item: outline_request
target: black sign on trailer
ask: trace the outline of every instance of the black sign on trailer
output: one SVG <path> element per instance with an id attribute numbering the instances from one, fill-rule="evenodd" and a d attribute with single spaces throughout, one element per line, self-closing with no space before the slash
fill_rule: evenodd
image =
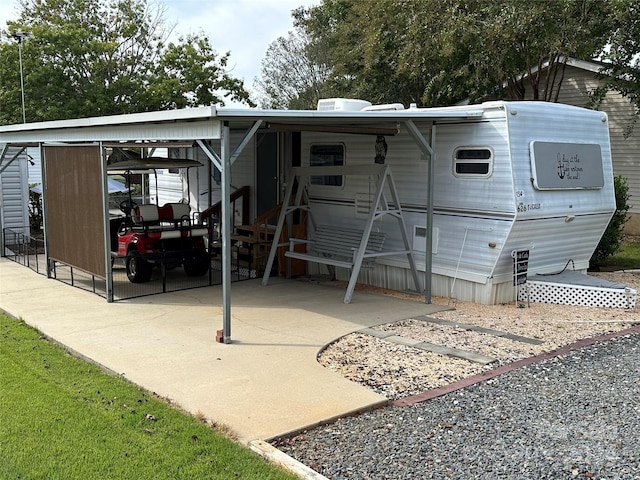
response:
<path id="1" fill-rule="evenodd" d="M 514 250 L 511 254 L 514 260 L 514 275 L 513 284 L 514 286 L 519 285 L 526 283 L 527 278 L 529 255 L 529 250 Z"/>

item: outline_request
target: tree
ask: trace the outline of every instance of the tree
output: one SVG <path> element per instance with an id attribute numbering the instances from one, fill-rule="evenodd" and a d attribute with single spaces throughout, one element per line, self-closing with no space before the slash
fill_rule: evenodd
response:
<path id="1" fill-rule="evenodd" d="M 604 45 L 613 26 L 611 3 L 594 0 L 564 0 L 552 2 L 537 2 L 527 3 L 516 0 L 503 0 L 497 3 L 489 2 L 483 9 L 492 21 L 483 31 L 476 52 L 485 53 L 478 65 L 480 71 L 486 73 L 488 77 L 506 83 L 506 96 L 511 99 L 524 100 L 528 88 L 534 100 L 556 101 L 563 81 L 566 63 L 569 58 L 592 58 Z"/>
<path id="2" fill-rule="evenodd" d="M 628 218 L 627 212 L 632 207 L 628 203 L 630 196 L 628 192 L 629 188 L 627 178 L 617 175 L 614 179 L 614 185 L 616 204 L 616 209 L 605 231 L 590 260 L 590 266 L 595 268 L 602 265 L 605 260 L 610 256 L 615 254 L 619 249 L 622 242 L 624 226 Z"/>
<path id="3" fill-rule="evenodd" d="M 505 97 L 522 100 L 529 89 L 533 98 L 554 101 L 562 81 L 566 57 L 589 58 L 603 46 L 612 28 L 612 3 L 598 0 L 558 0 L 551 2 L 525 2 L 518 0 L 380 0 L 373 2 L 350 0 L 324 0 L 322 4 L 300 11 L 299 22 L 311 43 L 324 52 L 331 70 L 326 83 L 334 94 L 368 99 L 375 103 L 399 102 L 433 106 L 450 104 L 466 98 L 472 100 Z"/>
<path id="4" fill-rule="evenodd" d="M 146 104 L 157 110 L 215 104 L 225 105 L 222 96 L 254 106 L 243 86 L 243 81 L 230 77 L 226 72 L 230 52 L 218 58 L 208 38 L 204 36 L 189 35 L 185 38 L 180 38 L 178 43 L 169 43 L 162 56 L 152 69 L 154 82 L 148 86 Z M 221 91 L 228 92 L 221 96 Z"/>
<path id="5" fill-rule="evenodd" d="M 318 100 L 322 95 L 323 85 L 327 77 L 328 70 L 325 66 L 312 62 L 308 52 L 309 42 L 302 32 L 298 31 L 288 32 L 287 37 L 280 37 L 269 45 L 266 55 L 261 64 L 261 76 L 255 83 L 256 88 L 262 95 L 260 102 L 262 108 L 288 109 L 312 109 L 316 107 Z"/>
<path id="6" fill-rule="evenodd" d="M 261 76 L 255 83 L 255 87 L 261 95 L 260 103 L 263 108 L 288 109 L 312 109 L 316 108 L 318 100 L 326 96 L 329 91 L 327 87 L 327 80 L 331 71 L 327 65 L 322 51 L 310 38 L 298 20 L 303 12 L 302 8 L 293 12 L 294 20 L 294 30 L 289 32 L 286 37 L 280 37 L 269 45 L 267 52 L 261 63 Z"/>
<path id="7" fill-rule="evenodd" d="M 0 124 L 21 122 L 20 90 L 17 45 L 9 36 L 17 30 L 29 32 L 32 36 L 22 43 L 27 121 L 35 121 L 138 112 L 215 103 L 224 104 L 224 99 L 229 97 L 253 105 L 241 81 L 230 77 L 225 70 L 229 54 L 218 56 L 205 35 L 195 35 L 167 44 L 171 29 L 164 21 L 164 7 L 138 0 L 20 0 L 22 11 L 18 21 L 8 23 L 8 28 L 0 42 Z"/>
<path id="8" fill-rule="evenodd" d="M 614 25 L 609 40 L 603 49 L 601 57 L 605 65 L 601 71 L 602 76 L 607 80 L 606 84 L 594 93 L 595 101 L 602 100 L 608 90 L 614 90 L 627 97 L 635 106 L 635 115 L 631 122 L 627 133 L 630 133 L 640 114 L 640 4 L 633 0 L 619 0 L 613 3 Z"/>
<path id="9" fill-rule="evenodd" d="M 403 0 L 380 0 L 374 3 L 349 0 L 326 0 L 320 5 L 299 12 L 299 21 L 314 45 L 328 57 L 327 63 L 332 67 L 327 83 L 336 96 L 364 98 L 375 103 L 402 101 L 409 103 L 419 101 L 428 79 L 423 76 L 421 67 L 429 58 L 420 59 L 420 65 L 416 65 L 417 57 L 408 57 L 404 50 L 414 24 L 409 20 L 417 15 L 423 2 Z M 414 69 L 408 67 L 413 62 Z"/>

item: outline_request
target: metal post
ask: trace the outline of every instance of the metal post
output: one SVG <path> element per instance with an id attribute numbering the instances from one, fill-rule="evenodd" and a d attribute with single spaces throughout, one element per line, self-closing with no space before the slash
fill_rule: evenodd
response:
<path id="1" fill-rule="evenodd" d="M 223 263 L 222 267 L 223 293 L 223 343 L 227 344 L 231 342 L 231 297 L 230 293 L 231 279 L 231 233 L 230 229 L 232 224 L 231 220 L 233 213 L 230 203 L 231 183 L 230 185 L 231 171 L 230 144 L 230 131 L 228 123 L 226 121 L 222 127 L 221 136 L 221 161 L 222 165 L 221 176 L 221 194 L 222 200 L 221 217 L 220 221 L 222 238 L 222 259 Z"/>
<path id="2" fill-rule="evenodd" d="M 412 137 L 417 145 L 427 158 L 427 203 L 426 226 L 425 270 L 425 303 L 430 304 L 432 300 L 432 290 L 431 286 L 432 274 L 433 215 L 434 168 L 435 158 L 435 142 L 436 138 L 435 129 L 435 124 L 431 124 L 431 146 L 426 140 L 418 128 L 410 119 L 405 122 L 408 132 Z"/>
<path id="3" fill-rule="evenodd" d="M 25 97 L 24 86 L 23 68 L 22 59 L 22 41 L 31 35 L 27 32 L 17 31 L 12 34 L 12 37 L 18 42 L 19 54 L 19 67 L 20 71 L 21 91 L 22 109 L 23 123 L 26 123 Z"/>
<path id="4" fill-rule="evenodd" d="M 47 175 L 46 170 L 47 170 L 45 149 L 43 143 L 39 143 L 39 151 L 41 162 L 41 175 L 43 190 L 41 197 L 43 212 L 43 221 L 44 243 L 45 256 L 46 272 L 47 278 L 54 278 L 51 273 L 55 274 L 52 270 L 51 260 L 49 254 L 48 223 L 47 219 L 48 211 L 47 188 Z"/>
<path id="5" fill-rule="evenodd" d="M 434 179 L 435 163 L 436 126 L 432 123 L 431 128 L 431 140 L 429 160 L 427 166 L 428 174 L 427 223 L 426 249 L 425 256 L 426 261 L 425 270 L 425 303 L 430 304 L 432 301 L 432 280 L 433 242 L 434 194 L 434 187 L 435 183 Z"/>
<path id="6" fill-rule="evenodd" d="M 101 141 L 98 148 L 101 160 L 102 197 L 103 207 L 103 234 L 105 250 L 105 294 L 108 303 L 114 302 L 113 281 L 113 268 L 111 252 L 111 239 L 110 230 L 111 226 L 109 206 L 108 187 L 107 156 Z"/>
<path id="7" fill-rule="evenodd" d="M 20 69 L 21 91 L 22 111 L 23 119 L 23 123 L 26 123 L 25 96 L 24 91 L 24 81 L 23 72 L 21 48 L 22 43 L 20 41 L 19 44 L 19 59 Z"/>

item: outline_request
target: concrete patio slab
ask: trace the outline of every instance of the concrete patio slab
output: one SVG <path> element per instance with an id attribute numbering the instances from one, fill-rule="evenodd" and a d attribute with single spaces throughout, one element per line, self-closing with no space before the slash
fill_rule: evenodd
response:
<path id="1" fill-rule="evenodd" d="M 321 366 L 315 358 L 325 345 L 346 334 L 381 324 L 428 314 L 448 308 L 357 291 L 350 305 L 344 304 L 342 289 L 301 281 L 272 278 L 268 286 L 262 286 L 259 280 L 234 283 L 231 289 L 232 306 L 231 345 L 215 342 L 216 331 L 222 327 L 222 287 L 208 287 L 111 303 L 96 295 L 45 277 L 7 259 L 0 259 L 0 308 L 13 316 L 20 318 L 70 349 L 150 391 L 167 398 L 193 414 L 199 413 L 232 429 L 243 443 L 258 439 L 266 440 L 385 402 L 385 398 Z"/>

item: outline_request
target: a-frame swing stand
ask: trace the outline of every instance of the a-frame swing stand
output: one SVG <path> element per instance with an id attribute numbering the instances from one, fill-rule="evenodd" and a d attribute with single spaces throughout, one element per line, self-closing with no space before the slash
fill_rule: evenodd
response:
<path id="1" fill-rule="evenodd" d="M 408 237 L 398 195 L 392 175 L 390 166 L 373 164 L 358 166 L 332 166 L 294 167 L 288 182 L 286 192 L 264 274 L 262 284 L 267 285 L 278 247 L 290 245 L 290 250 L 284 254 L 289 257 L 325 264 L 331 267 L 339 266 L 352 269 L 344 300 L 345 303 L 350 303 L 362 264 L 372 264 L 377 257 L 400 255 L 406 254 L 416 291 L 421 292 L 416 265 Z M 310 204 L 308 191 L 311 177 L 326 176 L 355 176 L 357 175 L 377 178 L 375 191 L 364 228 L 360 230 L 333 226 L 329 227 L 316 224 Z M 306 211 L 311 224 L 310 239 L 296 242 L 307 244 L 307 253 L 294 252 L 295 238 L 288 244 L 280 244 L 279 241 L 287 215 L 296 210 Z M 373 231 L 374 222 L 387 214 L 397 220 L 404 246 L 402 250 L 384 250 L 382 246 L 386 234 Z M 385 190 L 389 191 L 393 208 L 387 201 Z M 293 186 L 297 184 L 297 190 L 292 204 Z"/>

